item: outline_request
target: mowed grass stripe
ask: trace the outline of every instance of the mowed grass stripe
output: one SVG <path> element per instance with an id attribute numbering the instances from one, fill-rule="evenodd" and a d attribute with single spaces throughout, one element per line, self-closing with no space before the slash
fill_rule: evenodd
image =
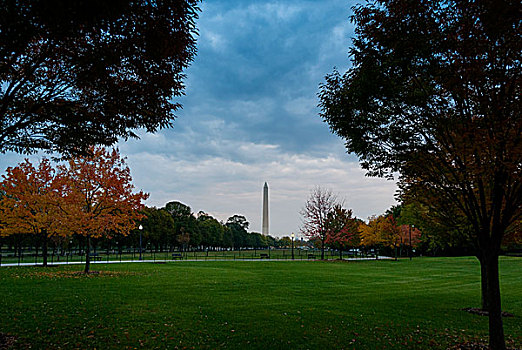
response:
<path id="1" fill-rule="evenodd" d="M 307 262 L 186 262 L 171 264 L 136 264 L 94 265 L 101 274 L 88 277 L 72 274 L 82 266 L 1 268 L 0 273 L 0 332 L 16 335 L 20 348 L 30 344 L 34 348 L 176 348 L 281 348 L 318 349 L 337 348 L 375 349 L 379 348 L 444 349 L 456 343 L 487 337 L 487 318 L 469 314 L 459 310 L 464 307 L 478 307 L 480 302 L 480 268 L 475 258 L 419 258 L 412 261 Z M 501 258 L 501 279 L 504 309 L 515 314 L 515 318 L 505 319 L 505 333 L 518 347 L 522 347 L 522 277 L 522 258 Z"/>

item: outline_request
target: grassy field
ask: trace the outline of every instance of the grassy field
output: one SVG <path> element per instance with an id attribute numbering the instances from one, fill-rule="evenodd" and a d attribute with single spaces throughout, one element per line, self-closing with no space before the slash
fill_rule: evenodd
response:
<path id="1" fill-rule="evenodd" d="M 445 349 L 459 343 L 487 339 L 487 318 L 466 313 L 461 308 L 479 306 L 480 294 L 479 266 L 474 258 L 420 258 L 415 260 L 339 262 L 299 261 L 224 261 L 95 265 L 98 275 L 84 276 L 76 273 L 83 266 L 35 267 L 0 267 L 0 334 L 16 348 L 79 348 L 121 348 L 272 349 Z M 505 331 L 512 347 L 522 347 L 522 258 L 501 258 L 503 309 L 517 315 L 513 318 L 505 318 Z"/>

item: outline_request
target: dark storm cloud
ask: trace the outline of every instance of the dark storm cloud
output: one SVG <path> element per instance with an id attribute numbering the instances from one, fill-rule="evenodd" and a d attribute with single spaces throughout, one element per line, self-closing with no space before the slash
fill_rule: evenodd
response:
<path id="1" fill-rule="evenodd" d="M 181 133 L 186 128 L 208 130 L 205 124 L 208 116 L 225 121 L 222 138 L 244 139 L 258 143 L 274 143 L 280 145 L 282 149 L 297 152 L 312 152 L 335 141 L 317 115 L 317 96 L 318 86 L 325 74 L 331 71 L 334 66 L 342 67 L 348 64 L 347 51 L 352 33 L 352 27 L 348 20 L 350 4 L 344 1 L 296 1 L 274 2 L 246 1 L 210 1 L 205 3 L 199 23 L 200 33 L 198 58 L 188 72 L 187 97 L 183 99 L 184 108 L 177 123 Z"/>

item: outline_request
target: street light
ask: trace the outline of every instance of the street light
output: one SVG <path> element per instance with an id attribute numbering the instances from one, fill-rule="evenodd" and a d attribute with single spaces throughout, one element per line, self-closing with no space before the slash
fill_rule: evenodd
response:
<path id="1" fill-rule="evenodd" d="M 291 236 L 291 245 L 292 243 L 291 248 L 292 248 L 291 252 L 292 260 L 294 260 L 294 241 L 295 235 L 292 231 Z"/>
<path id="2" fill-rule="evenodd" d="M 410 225 L 409 232 L 409 246 L 410 244 L 409 257 L 411 261 L 412 259 L 412 249 L 411 232 L 412 228 L 414 228 L 414 225 Z"/>
<path id="3" fill-rule="evenodd" d="M 140 234 L 139 239 L 139 260 L 142 260 L 142 234 L 143 226 L 141 225 L 138 226 Z"/>

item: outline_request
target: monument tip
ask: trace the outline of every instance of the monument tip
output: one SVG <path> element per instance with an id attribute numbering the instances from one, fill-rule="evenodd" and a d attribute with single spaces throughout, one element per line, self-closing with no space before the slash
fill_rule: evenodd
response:
<path id="1" fill-rule="evenodd" d="M 262 228 L 262 234 L 266 236 L 269 234 L 269 213 L 268 204 L 269 206 L 268 199 L 268 187 L 267 182 L 265 182 L 263 190 L 263 207 Z"/>

